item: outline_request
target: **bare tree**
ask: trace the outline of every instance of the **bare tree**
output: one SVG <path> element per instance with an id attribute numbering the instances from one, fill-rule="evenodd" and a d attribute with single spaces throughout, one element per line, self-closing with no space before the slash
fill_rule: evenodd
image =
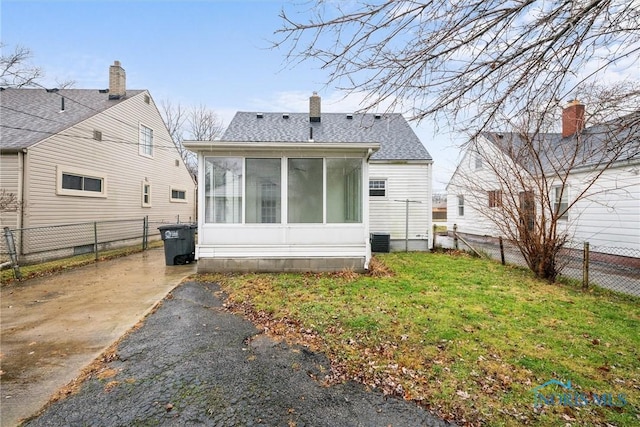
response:
<path id="1" fill-rule="evenodd" d="M 617 67 L 637 67 L 640 45 L 640 9 L 637 1 L 619 0 L 596 0 L 552 2 L 541 0 L 458 0 L 404 0 L 333 2 L 317 0 L 314 6 L 302 11 L 299 19 L 284 10 L 280 13 L 284 26 L 275 33 L 280 37 L 273 45 L 287 49 L 290 64 L 309 60 L 316 61 L 329 73 L 327 81 L 348 92 L 363 92 L 367 94 L 364 109 L 374 109 L 388 104 L 390 109 L 398 107 L 418 120 L 434 114 L 453 120 L 464 118 L 469 128 L 479 132 L 497 116 L 517 117 L 540 101 L 567 99 L 575 96 L 576 87 L 602 78 L 603 73 Z"/>
<path id="2" fill-rule="evenodd" d="M 40 68 L 27 64 L 32 55 L 30 49 L 18 46 L 8 54 L 3 53 L 0 57 L 0 86 L 17 88 L 24 87 L 33 86 L 39 78 L 44 75 Z M 0 47 L 4 52 L 5 45 L 0 43 Z"/>
<path id="3" fill-rule="evenodd" d="M 616 171 L 616 188 L 604 186 L 601 182 L 617 163 L 640 162 L 640 115 L 638 93 L 625 87 L 616 92 L 609 88 L 599 91 L 594 88 L 583 96 L 593 101 L 589 105 L 591 112 L 573 119 L 572 115 L 565 116 L 564 120 L 574 121 L 578 130 L 566 136 L 556 130 L 555 122 L 563 122 L 558 115 L 544 115 L 534 109 L 509 122 L 508 132 L 484 132 L 474 137 L 468 147 L 467 158 L 450 184 L 450 191 L 464 196 L 464 205 L 488 220 L 487 225 L 514 242 L 522 254 L 531 270 L 539 277 L 554 280 L 562 267 L 560 254 L 573 235 L 576 224 L 580 221 L 582 210 L 587 203 L 609 204 L 603 193 L 625 195 L 637 182 L 637 177 L 629 175 L 625 178 Z M 622 105 L 631 100 L 636 107 L 619 118 L 603 120 L 609 112 L 607 103 Z M 582 130 L 583 123 L 594 123 Z M 574 104 L 568 108 L 582 108 L 579 104 Z"/>
<path id="4" fill-rule="evenodd" d="M 2 188 L 0 191 L 0 213 L 5 212 L 14 212 L 19 211 L 20 203 L 15 193 L 8 192 L 6 189 Z"/>
<path id="5" fill-rule="evenodd" d="M 220 137 L 224 129 L 222 120 L 218 117 L 216 113 L 202 105 L 185 110 L 180 104 L 175 105 L 168 101 L 162 101 L 161 105 L 166 125 L 175 145 L 185 164 L 194 179 L 197 179 L 197 156 L 192 152 L 186 149 L 183 144 L 184 139 L 207 141 L 211 141 Z"/>

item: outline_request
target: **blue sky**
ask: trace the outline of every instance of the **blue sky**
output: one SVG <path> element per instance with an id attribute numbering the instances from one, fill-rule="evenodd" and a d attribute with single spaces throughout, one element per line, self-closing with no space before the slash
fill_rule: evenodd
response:
<path id="1" fill-rule="evenodd" d="M 75 88 L 108 88 L 108 67 L 116 60 L 120 61 L 127 74 L 127 87 L 131 89 L 149 89 L 158 106 L 163 99 L 186 106 L 204 105 L 218 113 L 226 126 L 236 111 L 274 111 L 303 112 L 308 109 L 308 97 L 316 90 L 322 98 L 323 112 L 352 112 L 360 107 L 358 97 L 344 98 L 342 93 L 325 84 L 328 75 L 311 62 L 292 67 L 285 64 L 285 51 L 270 49 L 270 41 L 275 39 L 274 32 L 282 25 L 278 14 L 283 7 L 288 11 L 303 11 L 305 7 L 292 7 L 289 2 L 271 0 L 147 1 L 58 1 L 2 0 L 0 5 L 1 21 L 1 40 L 7 50 L 19 45 L 28 48 L 33 52 L 31 63 L 42 68 L 45 74 L 41 84 L 53 87 L 57 81 L 75 80 Z M 453 136 L 442 129 L 436 134 L 432 123 L 426 121 L 412 126 L 434 159 L 434 191 L 443 190 L 455 166 L 458 155 Z"/>

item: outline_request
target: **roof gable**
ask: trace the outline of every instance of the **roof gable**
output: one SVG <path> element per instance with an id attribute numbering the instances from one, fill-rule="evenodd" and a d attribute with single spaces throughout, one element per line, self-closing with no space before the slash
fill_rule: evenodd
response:
<path id="1" fill-rule="evenodd" d="M 370 158 L 374 160 L 431 160 L 432 158 L 413 130 L 401 114 L 387 114 L 383 115 L 369 114 L 322 113 L 320 122 L 310 122 L 308 113 L 271 113 L 237 112 L 223 135 L 222 140 L 228 142 L 296 142 L 321 143 L 380 143 L 381 149 Z"/>
<path id="2" fill-rule="evenodd" d="M 143 92 L 143 90 L 128 90 L 125 98 L 109 100 L 108 92 L 88 89 L 63 89 L 50 91 L 43 89 L 6 88 L 0 91 L 0 106 L 2 118 L 2 131 L 0 135 L 2 150 L 11 149 L 16 150 L 28 147 L 50 136 L 60 132 L 90 117 L 102 112 L 115 105 Z M 64 112 L 62 110 L 64 99 Z"/>

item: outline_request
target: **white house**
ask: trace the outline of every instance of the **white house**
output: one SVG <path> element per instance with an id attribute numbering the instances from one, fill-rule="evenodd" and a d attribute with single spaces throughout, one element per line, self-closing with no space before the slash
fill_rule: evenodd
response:
<path id="1" fill-rule="evenodd" d="M 640 250 L 640 129 L 638 112 L 604 124 L 583 128 L 579 125 L 584 122 L 584 105 L 574 102 L 563 110 L 563 132 L 542 134 L 535 136 L 541 145 L 549 148 L 540 158 L 548 163 L 540 166 L 548 185 L 550 206 L 562 214 L 557 222 L 560 228 L 576 243 L 587 241 L 604 252 L 610 252 L 606 247 Z M 514 133 L 483 133 L 474 140 L 464 154 L 447 187 L 448 227 L 451 231 L 455 223 L 460 233 L 496 237 L 502 235 L 490 217 L 499 214 L 500 205 L 510 201 L 523 206 L 528 204 L 531 215 L 540 215 L 545 208 L 539 205 L 539 197 L 536 205 L 529 203 L 523 188 L 518 189 L 518 194 L 508 194 L 496 176 L 496 169 L 525 168 L 528 161 L 504 147 L 520 147 L 519 135 Z M 554 171 L 553 158 L 558 153 L 577 153 L 576 157 L 563 186 L 560 181 L 561 168 Z M 608 157 L 607 150 L 619 153 L 611 164 L 604 167 Z M 576 140 L 580 149 L 575 151 Z M 547 207 L 546 214 L 553 214 Z M 515 183 L 510 189 L 518 188 Z"/>
<path id="2" fill-rule="evenodd" d="M 310 99 L 310 113 L 272 113 L 238 112 L 220 141 L 194 141 L 184 143 L 188 149 L 198 152 L 200 192 L 198 235 L 196 250 L 199 271 L 330 271 L 348 268 L 360 271 L 366 269 L 371 255 L 370 231 L 389 234 L 394 245 L 399 242 L 405 243 L 406 200 L 410 200 L 409 249 L 427 249 L 431 217 L 431 158 L 402 115 L 321 113 L 320 97 L 314 94 Z"/>
<path id="3" fill-rule="evenodd" d="M 26 228 L 95 221 L 121 220 L 148 217 L 150 221 L 175 222 L 178 217 L 183 221 L 195 220 L 195 184 L 175 147 L 164 122 L 148 90 L 127 90 L 125 71 L 117 60 L 109 69 L 109 89 L 27 89 L 3 88 L 0 92 L 0 103 L 2 110 L 2 131 L 0 135 L 0 189 L 16 198 L 16 207 L 0 214 L 0 226 L 12 228 Z M 51 233 L 49 238 L 59 241 L 73 237 Z M 22 247 L 31 244 L 25 236 Z"/>

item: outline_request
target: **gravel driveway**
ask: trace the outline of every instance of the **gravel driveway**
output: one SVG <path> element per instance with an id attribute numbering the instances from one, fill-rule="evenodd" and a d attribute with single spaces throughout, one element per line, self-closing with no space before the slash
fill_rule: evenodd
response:
<path id="1" fill-rule="evenodd" d="M 133 331 L 119 343 L 115 360 L 107 363 L 102 375 L 96 375 L 86 381 L 77 393 L 53 404 L 39 416 L 24 423 L 29 426 L 77 426 L 81 425 L 112 426 L 158 425 L 177 426 L 259 426 L 442 426 L 449 425 L 411 403 L 366 390 L 364 386 L 352 382 L 326 388 L 312 377 L 323 378 L 330 364 L 323 355 L 311 352 L 302 347 L 278 343 L 263 335 L 249 322 L 240 316 L 226 312 L 216 294 L 219 290 L 216 284 L 187 282 L 175 289 L 156 312 L 147 317 L 142 327 Z"/>

